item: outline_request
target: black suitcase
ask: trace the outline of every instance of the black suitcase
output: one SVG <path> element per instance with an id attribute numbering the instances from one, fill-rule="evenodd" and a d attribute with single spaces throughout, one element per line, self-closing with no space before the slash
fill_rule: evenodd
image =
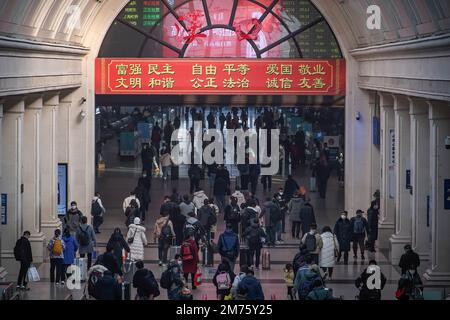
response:
<path id="1" fill-rule="evenodd" d="M 248 265 L 248 263 L 249 249 L 246 247 L 242 247 L 240 248 L 239 259 L 239 264 L 240 266 L 245 265 L 249 266 Z"/>
<path id="2" fill-rule="evenodd" d="M 178 180 L 179 178 L 179 167 L 174 165 L 172 165 L 171 168 L 171 172 L 170 177 L 171 175 L 171 180 Z"/>
<path id="3" fill-rule="evenodd" d="M 214 251 L 211 245 L 207 245 L 209 246 L 205 246 L 202 251 L 203 253 L 203 259 L 202 261 L 204 266 L 209 267 L 213 267 L 214 263 Z"/>
<path id="4" fill-rule="evenodd" d="M 128 282 L 123 282 L 122 285 L 122 300 L 131 300 L 131 284 Z"/>

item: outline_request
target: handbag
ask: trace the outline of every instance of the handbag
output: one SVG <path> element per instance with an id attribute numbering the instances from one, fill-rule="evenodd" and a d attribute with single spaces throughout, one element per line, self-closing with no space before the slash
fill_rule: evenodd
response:
<path id="1" fill-rule="evenodd" d="M 197 269 L 197 271 L 194 277 L 194 282 L 195 286 L 200 286 L 202 283 L 202 273 L 200 269 Z"/>
<path id="2" fill-rule="evenodd" d="M 40 277 L 38 272 L 35 266 L 33 265 L 31 265 L 28 270 L 27 273 L 27 275 L 28 281 L 32 282 L 36 282 L 40 281 Z"/>
<path id="3" fill-rule="evenodd" d="M 406 289 L 404 286 L 403 288 L 396 290 L 395 295 L 398 300 L 399 300 L 404 296 Z"/>
<path id="4" fill-rule="evenodd" d="M 126 241 L 130 244 L 133 244 L 134 240 L 137 230 L 137 228 L 136 227 L 134 234 L 132 235 L 134 236 L 130 238 Z"/>

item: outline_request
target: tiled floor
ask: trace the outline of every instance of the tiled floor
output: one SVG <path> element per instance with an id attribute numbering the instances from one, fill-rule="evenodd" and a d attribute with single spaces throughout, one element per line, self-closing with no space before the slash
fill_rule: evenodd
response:
<path id="1" fill-rule="evenodd" d="M 122 201 L 135 186 L 140 173 L 140 160 L 120 161 L 117 155 L 117 140 L 110 140 L 104 148 L 107 170 L 98 173 L 97 189 L 102 195 L 103 202 L 107 209 L 105 216 L 105 221 L 101 228 L 101 233 L 98 237 L 99 251 L 102 252 L 107 241 L 114 228 L 119 227 L 125 232 L 124 217 L 122 210 Z M 285 264 L 291 262 L 298 249 L 298 240 L 293 239 L 287 232 L 284 236 L 285 244 L 270 249 L 272 263 L 271 270 L 256 270 L 256 275 L 261 281 L 267 300 L 273 295 L 278 299 L 286 299 L 286 289 L 283 279 L 283 269 Z M 326 225 L 333 226 L 343 207 L 344 190 L 338 184 L 337 180 L 335 176 L 330 178 L 326 200 L 320 199 L 316 193 L 310 194 L 315 210 L 316 218 L 320 229 Z M 350 253 L 350 265 L 336 264 L 332 281 L 327 282 L 328 286 L 334 290 L 334 296 L 340 296 L 352 300 L 357 293 L 354 283 L 355 278 L 361 273 L 370 257 L 366 257 L 366 263 L 358 261 L 354 262 Z M 147 237 L 151 242 L 154 222 L 159 215 L 160 205 L 164 196 L 170 194 L 173 187 L 177 187 L 180 194 L 188 193 L 189 183 L 182 172 L 180 180 L 163 182 L 160 178 L 153 178 L 151 194 L 152 202 L 150 206 L 147 222 Z M 70 292 L 66 287 L 57 287 L 49 283 L 49 264 L 45 263 L 39 267 L 42 281 L 31 285 L 32 290 L 24 294 L 23 299 L 64 299 L 68 294 L 72 293 L 75 300 L 82 296 L 82 290 L 74 290 Z M 388 280 L 387 284 L 383 292 L 383 299 L 395 299 L 394 294 L 399 274 L 397 270 L 391 266 L 383 252 L 377 252 L 374 256 Z M 210 281 L 215 272 L 214 268 L 204 268 L 204 275 L 205 283 L 193 292 L 196 299 L 215 299 L 215 288 Z M 158 279 L 163 269 L 158 266 L 156 245 L 151 243 L 145 250 L 145 258 L 146 266 L 152 270 Z M 309 171 L 304 168 L 295 172 L 296 179 L 300 185 L 308 186 L 309 180 Z M 281 177 L 274 177 L 272 190 L 268 195 L 274 192 L 284 183 Z M 224 228 L 223 218 L 219 217 L 218 229 L 220 234 Z M 259 183 L 257 194 L 260 200 L 266 196 L 263 192 Z M 207 180 L 201 181 L 206 191 L 210 192 Z M 166 293 L 162 292 L 158 299 L 167 299 Z M 220 257 L 215 256 L 215 267 Z M 289 221 L 285 231 L 290 230 Z"/>

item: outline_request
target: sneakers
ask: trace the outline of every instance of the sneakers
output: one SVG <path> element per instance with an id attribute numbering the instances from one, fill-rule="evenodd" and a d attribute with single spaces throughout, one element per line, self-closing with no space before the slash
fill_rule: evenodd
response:
<path id="1" fill-rule="evenodd" d="M 276 242 L 275 240 L 275 244 L 278 245 L 282 243 L 282 242 L 277 240 Z"/>
<path id="2" fill-rule="evenodd" d="M 163 265 L 162 261 L 159 261 L 158 265 L 159 263 L 159 266 L 161 266 Z"/>
<path id="3" fill-rule="evenodd" d="M 55 285 L 60 285 L 60 282 L 56 282 Z"/>
<path id="4" fill-rule="evenodd" d="M 64 286 L 65 284 L 65 282 L 63 281 L 61 281 L 61 285 Z"/>

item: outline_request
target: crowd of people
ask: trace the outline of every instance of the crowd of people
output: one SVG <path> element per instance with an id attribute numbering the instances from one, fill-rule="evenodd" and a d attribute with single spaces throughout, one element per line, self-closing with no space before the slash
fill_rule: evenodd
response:
<path id="1" fill-rule="evenodd" d="M 121 284 L 130 281 L 137 290 L 137 299 L 154 299 L 160 295 L 160 288 L 167 290 L 167 298 L 173 300 L 190 300 L 201 281 L 200 266 L 213 266 L 215 253 L 221 257 L 212 281 L 219 300 L 265 300 L 265 294 L 254 272 L 267 262 L 268 249 L 281 245 L 289 236 L 299 242 L 299 251 L 285 267 L 282 275 L 286 283 L 288 297 L 293 300 L 328 300 L 337 299 L 326 283 L 333 279 L 334 266 L 342 260 L 344 264 L 349 264 L 349 253 L 353 248 L 353 261 L 366 261 L 365 251 L 374 252 L 378 233 L 379 197 L 375 196 L 365 218 L 359 209 L 350 220 L 347 211 L 342 211 L 334 226 L 318 226 L 313 205 L 305 187 L 301 185 L 289 174 L 283 186 L 270 195 L 272 185 L 271 176 L 261 176 L 259 164 L 238 165 L 239 176 L 238 183 L 232 187 L 229 170 L 223 165 L 208 165 L 207 172 L 210 188 L 208 192 L 202 188 L 200 181 L 205 178 L 203 167 L 191 164 L 188 171 L 191 193 L 180 196 L 176 188 L 162 199 L 159 213 L 150 236 L 145 225 L 149 206 L 153 171 L 156 163 L 161 163 L 163 179 L 167 179 L 169 169 L 172 165 L 170 157 L 170 135 L 181 125 L 178 118 L 172 123 L 168 121 L 162 130 L 156 122 L 151 135 L 151 144 L 144 146 L 142 152 L 143 173 L 136 186 L 123 201 L 122 206 L 127 232 L 122 234 L 121 228 L 115 228 L 108 241 L 104 252 L 93 261 L 105 209 L 98 193 L 93 197 L 91 209 L 92 226 L 87 223 L 87 219 L 73 201 L 65 217 L 62 230 L 57 229 L 47 246 L 50 256 L 50 282 L 64 285 L 68 266 L 74 264 L 77 254 L 82 258 L 86 257 L 90 277 L 96 276 L 95 286 L 88 279 L 89 295 L 100 300 L 123 299 Z M 421 284 L 417 271 L 420 261 L 409 245 L 400 263 L 402 274 L 396 295 L 398 299 L 421 299 Z M 310 162 L 312 176 L 317 183 L 320 198 L 325 198 L 330 168 L 327 144 L 313 143 Z M 233 108 L 228 114 L 210 112 L 206 118 L 209 128 L 247 128 L 250 122 L 246 111 Z M 301 130 L 294 136 L 284 136 L 282 145 L 286 156 L 290 155 L 293 166 L 305 164 L 305 134 Z M 386 281 L 381 272 L 381 288 L 367 287 L 367 281 L 378 262 L 371 259 L 367 268 L 354 282 L 359 291 L 359 299 L 379 300 Z M 17 288 L 26 289 L 26 272 L 32 261 L 28 238 L 30 233 L 26 232 L 18 241 L 14 252 L 21 265 Z M 255 128 L 284 128 L 284 116 L 270 109 L 263 109 L 254 122 Z M 157 244 L 159 265 L 164 270 L 158 283 L 152 271 L 144 266 L 145 248 L 150 240 Z M 259 177 L 264 189 L 265 199 L 259 199 L 256 195 Z M 189 112 L 194 120 L 204 120 L 204 115 L 193 108 Z M 219 235 L 217 226 L 221 219 L 227 228 Z M 292 229 L 286 231 L 287 219 Z M 310 189 L 316 189 L 312 182 Z"/>

